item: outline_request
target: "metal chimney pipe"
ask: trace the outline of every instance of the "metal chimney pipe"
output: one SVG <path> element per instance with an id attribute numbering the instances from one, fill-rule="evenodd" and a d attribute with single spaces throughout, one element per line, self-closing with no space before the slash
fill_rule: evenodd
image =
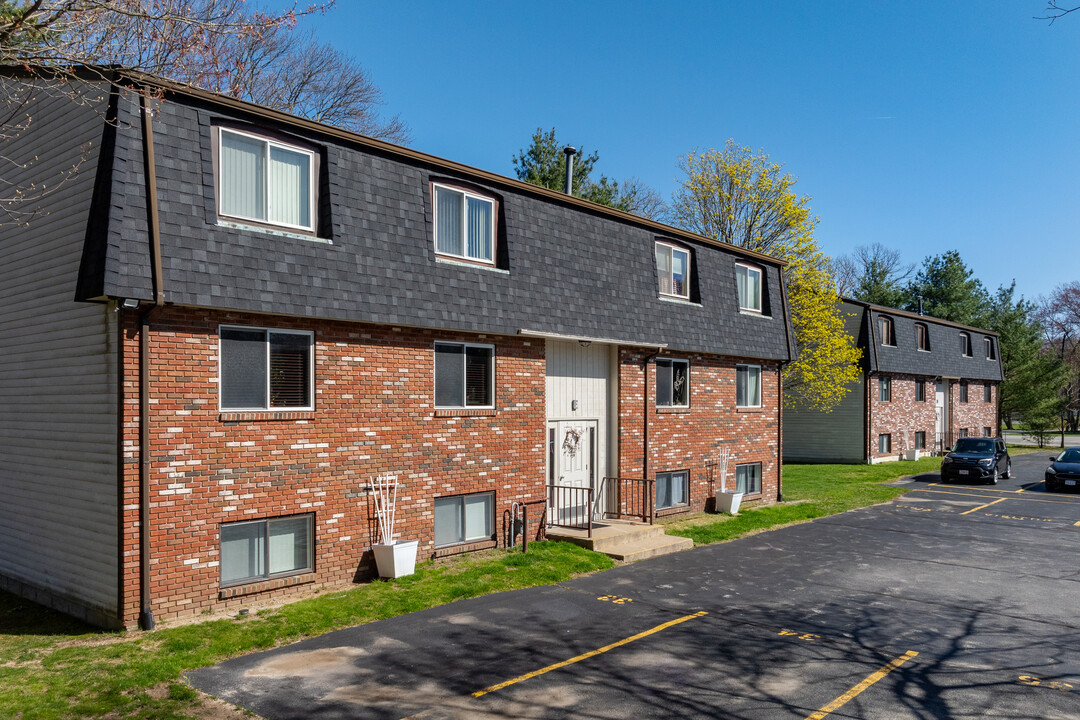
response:
<path id="1" fill-rule="evenodd" d="M 923 296 L 918 296 L 918 315 L 922 317 L 924 313 L 923 306 Z"/>
<path id="2" fill-rule="evenodd" d="M 566 157 L 566 171 L 564 183 L 564 192 L 569 195 L 572 195 L 573 185 L 573 172 L 574 156 L 577 152 L 575 148 L 571 146 L 566 146 L 563 150 Z"/>

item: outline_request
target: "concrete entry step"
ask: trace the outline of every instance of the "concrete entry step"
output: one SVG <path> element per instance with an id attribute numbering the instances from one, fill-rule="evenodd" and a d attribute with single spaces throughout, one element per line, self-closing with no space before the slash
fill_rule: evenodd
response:
<path id="1" fill-rule="evenodd" d="M 593 524 L 593 537 L 589 539 L 587 530 L 552 527 L 547 530 L 547 539 L 570 542 L 607 555 L 617 560 L 634 561 L 690 549 L 694 546 L 692 539 L 666 535 L 662 526 L 634 522 L 607 520 Z"/>

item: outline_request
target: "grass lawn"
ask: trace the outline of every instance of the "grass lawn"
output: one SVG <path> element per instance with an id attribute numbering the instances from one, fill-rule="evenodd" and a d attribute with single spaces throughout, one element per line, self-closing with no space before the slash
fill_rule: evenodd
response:
<path id="1" fill-rule="evenodd" d="M 400 615 L 462 599 L 501 591 L 557 582 L 613 566 L 609 557 L 564 543 L 532 542 L 528 555 L 501 550 L 459 557 L 451 562 L 421 563 L 413 576 L 392 581 L 380 581 L 304 600 L 242 619 L 223 619 L 141 633 L 105 633 L 82 625 L 72 619 L 0 591 L 0 718 L 25 720 L 71 718 L 148 719 L 241 717 L 203 700 L 197 692 L 178 680 L 182 672 L 242 654 L 272 647 L 336 629 Z"/>
<path id="2" fill-rule="evenodd" d="M 939 471 L 941 458 L 929 457 L 913 462 L 893 462 L 874 465 L 807 465 L 785 464 L 783 480 L 783 503 L 759 508 L 749 508 L 734 516 L 703 515 L 667 523 L 666 533 L 692 538 L 696 544 L 707 544 L 732 539 L 748 533 L 791 523 L 805 521 L 864 506 L 884 502 L 908 491 L 902 488 L 886 486 L 881 484 L 904 476 Z"/>
<path id="3" fill-rule="evenodd" d="M 435 563 L 420 563 L 414 576 L 333 591 L 243 618 L 223 619 L 127 634 L 101 632 L 15 596 L 0 592 L 0 719 L 107 718 L 111 720 L 194 718 L 205 720 L 239 720 L 244 714 L 199 694 L 179 679 L 184 671 L 213 664 L 228 658 L 339 629 L 494 592 L 553 583 L 613 566 L 609 558 L 568 544 L 548 542 L 530 544 L 529 555 L 499 549 Z M 738 517 L 703 515 L 667 524 L 667 532 L 693 538 L 699 544 L 727 540 L 752 532 L 886 501 L 905 490 L 879 484 L 905 475 L 936 471 L 941 463 L 939 458 L 877 465 L 786 465 L 784 471 L 784 504 L 744 510 Z"/>

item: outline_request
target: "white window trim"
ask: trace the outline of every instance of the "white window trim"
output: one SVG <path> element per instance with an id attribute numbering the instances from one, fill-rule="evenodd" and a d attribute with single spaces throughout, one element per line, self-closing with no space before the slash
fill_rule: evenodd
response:
<path id="1" fill-rule="evenodd" d="M 657 408 L 664 408 L 687 409 L 690 407 L 690 385 L 691 381 L 690 372 L 690 362 L 688 359 L 667 357 L 659 357 L 655 360 L 662 361 L 667 361 L 673 364 L 680 363 L 686 365 L 686 380 L 687 384 L 686 395 L 687 400 L 685 404 L 678 405 L 674 404 L 666 405 L 661 405 L 657 403 Z M 672 392 L 671 394 L 674 398 L 674 386 L 671 387 Z M 674 371 L 671 376 L 674 378 Z"/>
<path id="2" fill-rule="evenodd" d="M 879 433 L 878 438 L 878 453 L 892 453 L 891 440 L 891 433 Z M 882 444 L 887 444 L 888 448 L 882 448 Z"/>
<path id="3" fill-rule="evenodd" d="M 432 376 L 433 380 L 432 389 L 433 393 L 432 397 L 433 407 L 437 410 L 495 410 L 495 402 L 496 357 L 494 344 L 489 344 L 442 340 L 435 340 L 432 345 Z M 460 345 L 464 349 L 470 347 L 487 348 L 491 350 L 491 370 L 488 390 L 492 403 L 488 405 L 466 405 L 446 406 L 437 404 L 436 384 L 437 380 L 435 363 L 436 359 L 435 346 L 440 345 Z M 465 387 L 465 378 L 463 374 L 462 380 L 463 394 Z M 465 372 L 463 363 L 463 373 Z"/>
<path id="4" fill-rule="evenodd" d="M 433 223 L 432 227 L 434 248 L 437 256 L 447 258 L 456 258 L 471 264 L 495 265 L 497 246 L 496 224 L 497 206 L 495 198 L 472 191 L 462 187 L 441 183 L 433 182 L 431 194 Z M 463 195 L 462 222 L 462 247 L 466 248 L 468 244 L 468 223 L 467 202 L 470 197 L 479 200 L 485 201 L 491 205 L 491 225 L 490 229 L 491 245 L 491 259 L 475 258 L 465 254 L 449 253 L 438 248 L 438 212 L 437 191 L 438 187 Z"/>
<path id="5" fill-rule="evenodd" d="M 491 497 L 491 513 L 489 520 L 492 530 L 496 531 L 496 521 L 495 517 L 496 509 L 495 491 L 482 491 L 482 492 L 440 496 L 432 499 L 432 512 L 434 517 L 435 502 L 439 500 L 446 500 L 451 499 L 460 500 L 462 504 L 463 518 L 462 516 L 463 539 L 433 546 L 437 549 L 462 545 L 469 543 L 481 542 L 491 539 L 491 534 L 469 537 L 465 526 L 464 503 L 465 498 L 485 495 Z M 433 519 L 432 532 L 434 537 L 434 521 Z"/>
<path id="6" fill-rule="evenodd" d="M 879 402 L 891 402 L 892 386 L 891 377 L 879 376 L 878 381 L 879 390 L 878 397 Z M 883 395 L 887 395 L 887 397 L 882 397 Z"/>
<path id="7" fill-rule="evenodd" d="M 655 261 L 655 246 L 663 246 L 671 249 L 672 260 L 669 271 L 670 286 L 674 289 L 674 252 L 678 251 L 686 255 L 686 273 L 684 283 L 686 292 L 682 294 L 671 292 L 665 292 L 658 288 L 658 293 L 661 298 L 679 299 L 680 300 L 689 301 L 690 295 L 692 253 L 687 248 L 679 246 L 669 242 L 657 240 L 654 247 L 654 263 Z M 657 268 L 658 285 L 659 283 L 659 269 Z"/>
<path id="8" fill-rule="evenodd" d="M 988 337 L 984 339 L 984 344 L 987 351 L 986 356 L 986 360 L 988 361 L 997 362 L 996 353 L 996 349 L 994 346 L 993 339 Z"/>
<path id="9" fill-rule="evenodd" d="M 218 529 L 218 543 L 219 561 L 222 547 L 221 534 L 222 528 L 257 523 L 263 523 L 266 527 L 265 546 L 266 558 L 266 567 L 269 568 L 269 523 L 276 520 L 288 520 L 302 518 L 306 518 L 308 522 L 308 564 L 303 568 L 276 573 L 270 573 L 226 582 L 219 571 L 219 587 L 233 587 L 265 581 L 270 579 L 298 575 L 315 571 L 315 517 L 313 513 L 299 513 L 301 514 L 220 523 Z M 223 562 L 218 566 L 224 566 Z"/>
<path id="10" fill-rule="evenodd" d="M 763 401 L 763 379 L 760 365 L 746 364 L 736 364 L 736 408 L 750 409 L 761 408 Z M 738 405 L 738 368 L 756 368 L 758 371 L 758 393 L 759 402 L 755 405 Z"/>
<path id="11" fill-rule="evenodd" d="M 932 353 L 932 348 L 930 341 L 929 329 L 927 325 L 923 323 L 915 323 L 916 343 L 916 348 L 917 352 Z M 926 344 L 930 347 L 926 348 L 919 347 L 919 335 L 918 330 L 921 327 L 925 330 Z"/>
<path id="12" fill-rule="evenodd" d="M 961 339 L 961 357 L 973 357 L 973 348 L 970 333 L 960 332 L 959 335 Z M 963 338 L 967 338 L 967 351 L 965 354 L 963 346 Z"/>
<path id="13" fill-rule="evenodd" d="M 740 312 L 755 315 L 763 315 L 763 270 L 759 267 L 744 263 L 736 262 L 736 294 Z M 757 302 L 758 308 L 743 306 L 738 297 L 738 267 L 746 268 L 750 272 L 757 273 L 758 277 L 757 288 Z"/>
<path id="14" fill-rule="evenodd" d="M 219 217 L 236 219 L 251 223 L 302 230 L 311 233 L 315 233 L 317 209 L 315 203 L 316 178 L 314 176 L 314 152 L 305 148 L 274 140 L 268 137 L 224 127 L 219 127 L 217 140 L 218 146 L 218 175 L 217 200 Z M 269 220 L 269 198 L 265 198 L 268 218 L 263 219 L 225 213 L 220 208 L 220 194 L 224 184 L 223 176 L 224 166 L 221 149 L 221 133 L 229 133 L 250 138 L 264 143 L 269 147 L 278 147 L 289 151 L 308 155 L 308 179 L 309 191 L 308 195 L 309 215 L 311 219 L 311 225 L 307 226 L 278 222 Z M 265 190 L 269 195 L 269 174 L 266 172 L 267 182 Z M 264 162 L 268 159 L 269 153 L 264 154 Z"/>

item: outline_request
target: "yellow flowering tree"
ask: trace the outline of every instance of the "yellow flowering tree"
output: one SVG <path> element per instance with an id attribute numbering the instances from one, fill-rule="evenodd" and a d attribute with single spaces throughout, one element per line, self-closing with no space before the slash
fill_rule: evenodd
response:
<path id="1" fill-rule="evenodd" d="M 836 286 L 828 261 L 812 236 L 818 219 L 810 214 L 809 197 L 800 197 L 791 189 L 797 180 L 762 151 L 756 153 L 729 140 L 725 148 L 691 152 L 678 163 L 684 176 L 674 196 L 672 211 L 676 224 L 698 234 L 786 260 L 785 281 L 793 327 L 798 347 L 797 358 L 784 369 L 785 405 L 832 410 L 858 378 L 861 352 L 844 329 L 844 319 Z"/>

